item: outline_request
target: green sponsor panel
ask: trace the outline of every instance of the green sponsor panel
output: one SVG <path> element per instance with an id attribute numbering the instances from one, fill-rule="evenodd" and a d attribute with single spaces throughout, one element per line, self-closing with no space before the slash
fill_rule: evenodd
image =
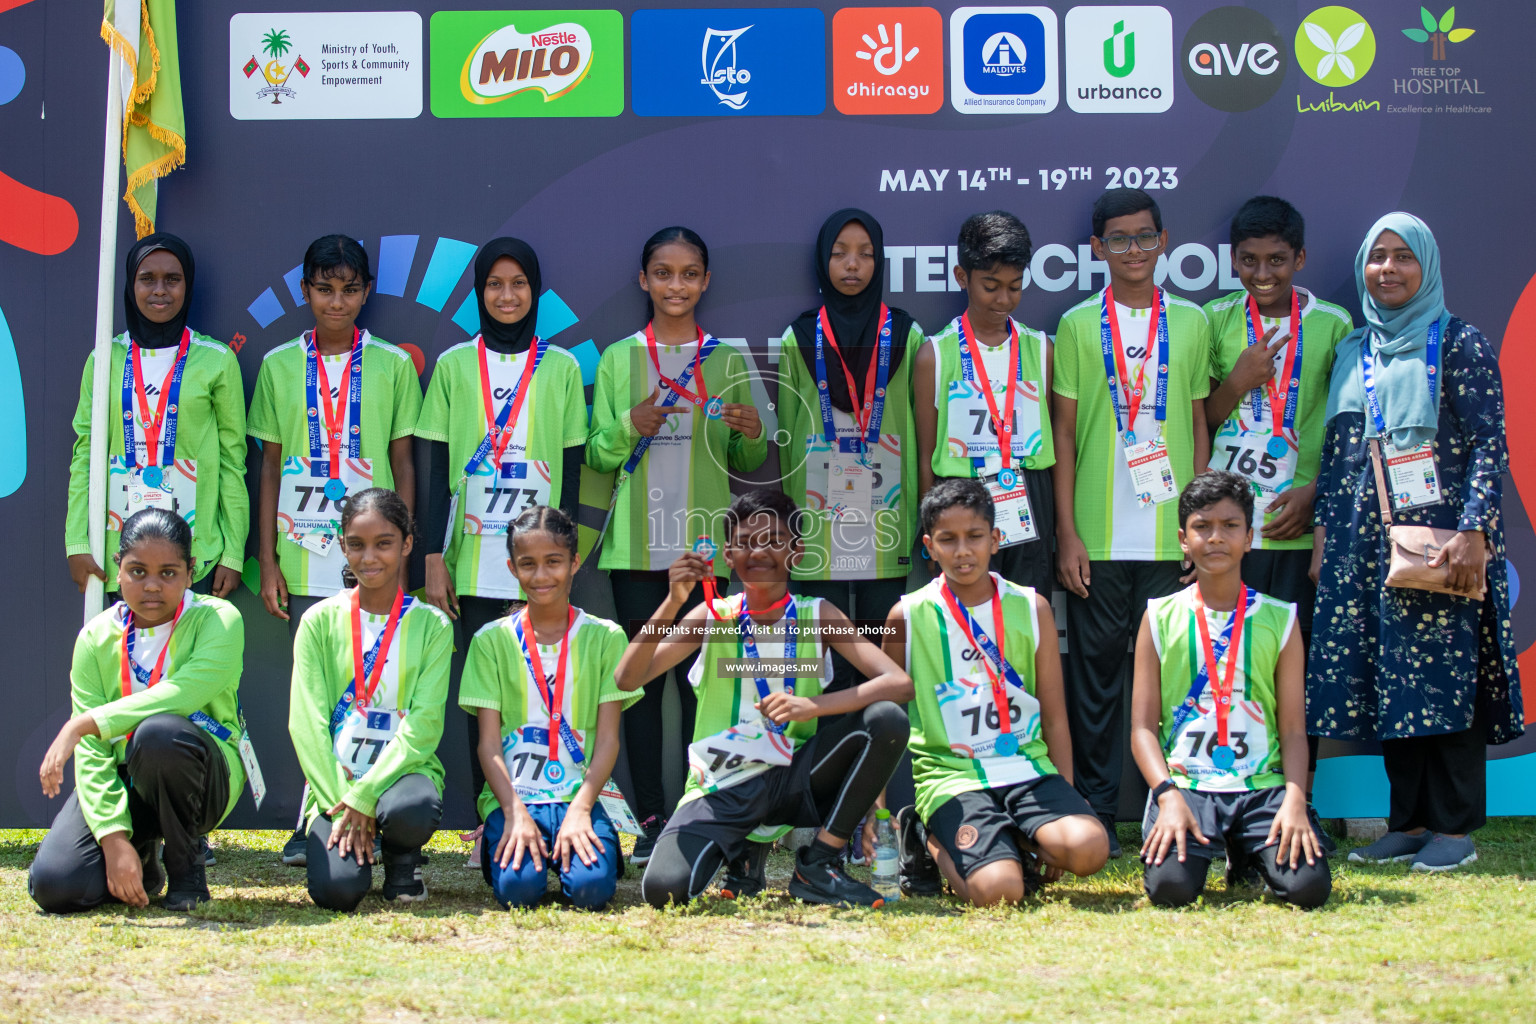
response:
<path id="1" fill-rule="evenodd" d="M 609 117 L 621 114 L 624 106 L 624 43 L 622 15 L 614 10 L 533 10 L 525 11 L 440 11 L 430 19 L 431 108 L 435 116 L 444 118 L 493 117 Z"/>

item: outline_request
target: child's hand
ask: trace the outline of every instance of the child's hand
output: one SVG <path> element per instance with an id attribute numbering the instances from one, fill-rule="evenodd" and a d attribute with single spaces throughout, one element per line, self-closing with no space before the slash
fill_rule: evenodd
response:
<path id="1" fill-rule="evenodd" d="M 642 436 L 653 437 L 658 434 L 667 417 L 685 412 L 691 412 L 691 407 L 675 404 L 669 407 L 663 407 L 656 404 L 661 388 L 657 385 L 649 396 L 630 410 L 630 419 L 635 428 Z"/>
<path id="2" fill-rule="evenodd" d="M 762 423 L 758 412 L 754 405 L 738 403 L 725 403 L 722 407 L 722 419 L 727 426 L 750 439 L 755 439 L 761 435 Z"/>
<path id="3" fill-rule="evenodd" d="M 1146 837 L 1140 852 L 1144 863 L 1160 865 L 1171 848 L 1176 848 L 1177 859 L 1181 864 L 1186 860 L 1187 837 L 1191 835 L 1203 845 L 1209 845 L 1209 841 L 1200 830 L 1198 823 L 1179 789 L 1175 788 L 1164 793 L 1158 802 L 1158 819 Z"/>
<path id="4" fill-rule="evenodd" d="M 504 831 L 495 853 L 496 862 L 505 870 L 510 864 L 513 871 L 520 871 L 525 855 L 531 857 L 535 870 L 543 871 L 548 850 L 537 826 L 525 809 L 519 807 L 506 817 L 510 823 Z"/>
<path id="5" fill-rule="evenodd" d="M 1266 331 L 1258 343 L 1247 347 L 1238 357 L 1229 378 L 1242 391 L 1246 392 L 1262 386 L 1276 375 L 1274 359 L 1282 350 L 1292 337 L 1289 333 L 1275 337 L 1279 328 L 1278 324 Z"/>
<path id="6" fill-rule="evenodd" d="M 283 574 L 275 559 L 269 562 L 263 561 L 260 566 L 260 595 L 268 613 L 285 621 L 290 617 L 286 609 L 289 601 L 289 591 Z"/>
<path id="7" fill-rule="evenodd" d="M 106 581 L 106 575 L 90 553 L 68 556 L 68 564 L 71 578 L 82 595 L 87 588 L 88 577 L 94 576 L 101 580 L 104 585 Z"/>
<path id="8" fill-rule="evenodd" d="M 672 599 L 680 603 L 687 600 L 697 583 L 704 579 L 710 570 L 710 563 L 701 554 L 691 551 L 683 554 L 676 559 L 669 568 L 669 592 Z"/>
<path id="9" fill-rule="evenodd" d="M 1276 862 L 1283 865 L 1288 857 L 1291 870 L 1296 870 L 1303 855 L 1308 866 L 1313 866 L 1318 858 L 1323 856 L 1321 845 L 1312 827 L 1305 800 L 1298 792 L 1288 792 L 1271 825 L 1266 846 L 1278 845 Z"/>
<path id="10" fill-rule="evenodd" d="M 774 691 L 757 703 L 755 707 L 762 716 L 779 725 L 791 722 L 805 722 L 817 717 L 815 703 L 807 698 Z"/>
<path id="11" fill-rule="evenodd" d="M 376 819 L 340 802 L 327 812 L 332 819 L 332 830 L 326 849 L 337 849 L 341 859 L 345 860 L 351 853 L 355 853 L 358 865 L 373 864 L 374 838 L 377 827 Z"/>
<path id="12" fill-rule="evenodd" d="M 143 871 L 141 858 L 127 837 L 126 832 L 118 831 L 105 836 L 100 844 L 106 863 L 107 886 L 111 895 L 128 905 L 142 908 L 148 906 L 149 900 L 143 886 Z"/>
<path id="13" fill-rule="evenodd" d="M 592 826 L 590 810 L 572 804 L 568 809 L 555 840 L 553 857 L 559 859 L 562 871 L 569 871 L 572 852 L 576 854 L 584 866 L 591 867 L 596 864 L 598 855 L 607 851 Z"/>

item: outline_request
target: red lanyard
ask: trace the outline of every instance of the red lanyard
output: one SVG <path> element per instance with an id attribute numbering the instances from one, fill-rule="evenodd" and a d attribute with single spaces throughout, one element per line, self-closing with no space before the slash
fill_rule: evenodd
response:
<path id="1" fill-rule="evenodd" d="M 852 372 L 842 354 L 828 319 L 825 306 L 818 310 L 823 332 L 827 343 L 836 354 L 844 375 L 852 410 L 850 415 L 858 429 L 858 435 L 861 439 L 866 437 L 873 412 L 874 393 L 879 360 L 878 351 L 871 355 L 862 396 L 862 405 Z M 878 323 L 883 326 L 888 315 L 888 307 L 882 301 Z"/>
<path id="2" fill-rule="evenodd" d="M 959 627 L 969 643 L 981 656 L 980 660 L 990 680 L 993 700 L 998 714 L 999 734 L 1007 736 L 1012 732 L 1005 682 L 1006 677 L 1003 670 L 1005 626 L 1001 606 L 1001 590 L 994 578 L 994 593 L 991 599 L 991 609 L 994 625 L 995 643 L 999 664 L 995 666 L 979 644 L 968 623 L 969 616 L 961 607 L 958 600 L 946 581 L 941 584 L 941 592 L 952 618 Z"/>
<path id="3" fill-rule="evenodd" d="M 1241 657 L 1241 640 L 1247 604 L 1247 586 L 1241 588 L 1236 607 L 1231 637 L 1225 653 L 1227 661 L 1225 677 L 1218 682 L 1218 663 L 1211 637 L 1202 595 L 1197 583 L 1194 595 L 1197 624 L 1202 643 L 1208 681 L 1214 699 L 1217 723 L 1217 746 L 1228 747 L 1228 718 L 1230 710 L 1236 666 Z"/>
<path id="4" fill-rule="evenodd" d="M 1010 467 L 1014 426 L 1014 412 L 1017 389 L 1015 385 L 1021 354 L 1020 340 L 1015 323 L 1009 317 L 1009 358 L 1005 400 L 1001 418 L 981 352 L 981 348 L 970 326 L 967 311 L 961 315 L 961 327 L 964 342 L 968 344 L 976 356 L 972 361 L 978 384 L 983 392 L 999 441 L 1001 468 L 1006 469 Z"/>
<path id="5" fill-rule="evenodd" d="M 132 363 L 136 396 L 141 412 L 141 421 L 144 427 L 147 453 L 146 466 L 157 466 L 160 453 L 160 436 L 166 415 L 171 383 L 175 376 L 177 367 L 185 360 L 189 349 L 190 329 L 185 329 L 174 361 L 161 386 L 155 413 L 151 414 L 140 354 L 141 346 L 130 338 L 129 346 Z"/>
<path id="6" fill-rule="evenodd" d="M 1128 396 L 1127 401 L 1128 420 L 1126 429 L 1132 433 L 1136 431 L 1136 418 L 1145 393 L 1145 382 L 1146 368 L 1153 358 L 1161 315 L 1162 302 L 1160 289 L 1154 289 L 1154 304 L 1151 309 L 1145 353 L 1138 370 L 1137 378 L 1133 388 L 1128 370 L 1118 322 L 1118 311 L 1112 292 L 1112 286 L 1106 286 L 1106 306 L 1108 311 L 1113 341 L 1116 371 Z"/>
<path id="7" fill-rule="evenodd" d="M 537 359 L 537 342 L 529 347 L 525 366 L 505 426 L 498 435 L 493 404 L 493 394 L 488 367 L 487 348 L 482 338 L 477 338 L 481 390 L 488 434 L 493 437 L 492 466 L 500 467 L 502 457 L 513 436 L 522 406 L 530 390 L 530 384 Z"/>
<path id="8" fill-rule="evenodd" d="M 702 371 L 701 357 L 705 337 L 701 327 L 695 326 L 698 333 L 694 362 L 693 381 L 698 388 L 698 393 L 678 384 L 676 380 L 668 377 L 662 372 L 652 323 L 648 323 L 644 330 L 649 356 L 662 386 L 698 407 L 703 408 L 709 401 L 709 396 Z"/>
<path id="9" fill-rule="evenodd" d="M 334 407 L 331 400 L 324 355 L 319 350 L 317 337 L 311 335 L 311 341 L 314 346 L 318 384 L 318 399 L 325 419 L 329 462 L 329 479 L 340 479 L 340 449 L 343 430 L 345 426 L 345 411 L 349 398 L 353 356 L 361 342 L 361 330 L 354 326 L 354 342 L 345 365 Z M 360 428 L 359 423 L 353 426 Z"/>
<path id="10" fill-rule="evenodd" d="M 526 607 L 523 612 L 523 629 L 528 642 L 529 665 L 537 687 L 549 710 L 548 747 L 548 759 L 551 764 L 559 762 L 558 738 L 563 720 L 563 702 L 569 651 L 570 632 L 576 618 L 576 610 L 572 606 L 568 611 L 568 619 L 565 633 L 561 636 L 554 684 L 546 694 L 542 660 L 530 613 Z"/>
<path id="11" fill-rule="evenodd" d="M 1293 287 L 1292 294 L 1291 323 L 1291 335 L 1280 377 L 1285 383 L 1286 393 L 1282 394 L 1274 376 L 1266 380 L 1264 385 L 1268 399 L 1273 426 L 1272 431 L 1274 437 L 1284 437 L 1284 419 L 1291 378 L 1294 370 L 1297 348 L 1295 338 L 1300 319 L 1298 294 Z M 1263 344 L 1262 320 L 1256 300 L 1251 294 L 1248 298 L 1248 310 L 1256 343 Z"/>
<path id="12" fill-rule="evenodd" d="M 351 603 L 355 698 L 354 707 L 360 711 L 367 706 L 378 686 L 394 635 L 399 624 L 404 596 L 403 590 L 398 589 L 383 632 L 376 644 L 372 670 L 365 679 L 364 658 L 362 649 L 361 586 L 352 591 Z"/>
<path id="13" fill-rule="evenodd" d="M 792 599 L 792 595 L 786 591 L 785 595 L 765 608 L 759 609 L 754 613 L 747 608 L 745 591 L 741 595 L 741 605 L 737 613 L 738 617 L 743 613 L 751 614 L 756 622 L 756 616 L 765 615 L 777 611 L 781 612 L 786 609 Z"/>
<path id="14" fill-rule="evenodd" d="M 133 615 L 130 609 L 127 615 L 121 641 L 121 676 L 120 680 L 122 697 L 129 697 L 133 692 L 132 684 L 134 673 L 132 667 L 132 654 L 129 648 L 129 635 L 134 630 Z M 160 681 L 167 658 L 171 639 L 185 603 L 178 604 L 170 624 L 170 632 L 146 684 L 147 689 Z"/>

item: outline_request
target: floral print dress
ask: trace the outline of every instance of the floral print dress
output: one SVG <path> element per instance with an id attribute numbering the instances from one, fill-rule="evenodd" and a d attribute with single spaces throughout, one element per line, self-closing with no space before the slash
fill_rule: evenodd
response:
<path id="1" fill-rule="evenodd" d="M 1458 732 L 1472 727 L 1479 708 L 1489 744 L 1503 744 L 1524 733 L 1523 710 L 1509 607 L 1509 587 L 1501 509 L 1502 478 L 1508 466 L 1501 379 L 1494 349 L 1477 329 L 1452 316 L 1446 327 L 1435 454 L 1443 498 L 1442 502 L 1393 514 L 1397 522 L 1485 532 L 1490 557 L 1487 600 L 1480 601 L 1413 589 L 1386 587 L 1387 547 L 1362 412 L 1341 413 L 1328 423 L 1318 478 L 1317 523 L 1326 529 L 1308 667 L 1306 708 L 1309 734 L 1344 740 L 1386 740 Z"/>

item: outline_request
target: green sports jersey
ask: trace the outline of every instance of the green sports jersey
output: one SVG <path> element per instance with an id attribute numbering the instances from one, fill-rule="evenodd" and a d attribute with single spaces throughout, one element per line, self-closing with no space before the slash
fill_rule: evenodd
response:
<path id="1" fill-rule="evenodd" d="M 1103 360 L 1100 326 L 1102 291 L 1070 309 L 1061 319 L 1055 341 L 1054 393 L 1076 402 L 1076 470 L 1074 494 L 1074 524 L 1091 560 L 1170 560 L 1183 558 L 1177 539 L 1178 521 L 1176 499 L 1142 507 L 1132 485 Z M 1161 289 L 1167 315 L 1169 339 L 1167 418 L 1161 425 L 1155 421 L 1156 352 L 1146 358 L 1146 393 L 1135 425 L 1139 441 L 1161 436 L 1166 445 L 1177 492 L 1194 477 L 1193 402 L 1208 397 L 1210 382 L 1210 330 L 1205 311 L 1188 300 Z M 1155 330 L 1150 309 L 1133 310 L 1117 304 L 1127 367 L 1134 380 L 1149 341 L 1149 328 Z M 1126 415 L 1127 395 L 1121 390 L 1121 423 Z"/>
<path id="2" fill-rule="evenodd" d="M 443 555 L 458 594 L 519 600 L 523 595 L 507 564 L 506 533 L 479 531 L 476 499 L 487 492 L 489 459 L 474 480 L 466 479 L 463 472 L 488 432 L 480 376 L 478 339 L 447 348 L 438 358 L 415 429 L 416 436 L 448 444 L 450 480 L 455 494 Z M 586 443 L 587 413 L 579 362 L 565 349 L 549 344 L 533 375 L 529 393 L 523 401 L 502 461 L 535 462 L 532 472 L 539 488 L 518 503 L 561 505 L 563 456 L 565 448 Z M 493 409 L 498 415 L 513 387 L 519 386 L 530 352 L 509 355 L 488 350 L 486 367 L 493 385 Z"/>
<path id="3" fill-rule="evenodd" d="M 412 357 L 405 351 L 364 331 L 363 374 L 360 434 L 360 458 L 371 461 L 371 486 L 393 489 L 394 481 L 389 456 L 390 442 L 413 434 L 421 408 L 422 392 Z M 263 358 L 251 403 L 247 431 L 261 442 L 281 444 L 285 458 L 310 458 L 306 393 L 306 342 L 303 335 L 269 351 Z M 290 593 L 307 596 L 326 596 L 342 590 L 341 569 L 346 564 L 338 542 L 323 556 L 280 532 L 277 538 L 278 562 Z M 334 390 L 340 387 L 340 375 L 331 372 L 329 382 Z M 347 403 L 341 395 L 343 410 Z"/>
<path id="4" fill-rule="evenodd" d="M 1017 753 L 1003 757 L 994 749 L 1002 727 L 983 659 L 956 622 L 942 595 L 943 576 L 902 599 L 902 612 L 906 627 L 906 667 L 914 682 L 915 697 L 910 705 L 912 761 L 917 813 L 925 822 L 942 803 L 961 793 L 1017 784 L 1057 772 L 1047 753 L 1035 686 L 1035 660 L 1039 641 L 1035 590 L 993 576 L 1002 593 L 1003 652 L 1024 687 L 1007 684 L 1011 732 L 1018 742 Z M 969 610 L 982 630 L 995 640 L 997 629 L 989 602 Z"/>
<path id="5" fill-rule="evenodd" d="M 559 787 L 547 786 L 546 791 L 562 803 L 574 798 L 585 777 L 585 767 L 595 750 L 599 706 L 618 700 L 623 708 L 642 698 L 641 691 L 627 692 L 618 689 L 614 674 L 628 641 L 618 624 L 578 610 L 568 640 L 566 684 L 561 702 L 564 718 L 570 724 L 585 760 L 576 764 L 562 743 L 558 747 L 563 769 Z M 482 627 L 471 641 L 460 686 L 459 706 L 472 716 L 482 707 L 500 713 L 502 746 L 508 757 L 515 757 L 515 746 L 527 727 L 547 731 L 551 716 L 538 687 L 530 687 L 528 665 L 517 640 L 511 617 L 503 617 Z M 553 685 L 560 645 L 540 645 L 539 649 L 548 687 Z M 500 806 L 488 783 L 478 796 L 478 810 L 482 821 Z M 547 736 L 532 738 L 539 748 L 546 748 Z M 533 764 L 525 774 L 541 775 L 541 766 Z M 515 787 L 520 780 L 509 763 Z"/>
<path id="6" fill-rule="evenodd" d="M 792 327 L 781 338 L 778 411 L 780 434 L 780 473 L 782 490 L 804 511 L 802 535 L 803 553 L 793 572 L 795 580 L 851 580 L 905 578 L 909 572 L 916 529 L 918 483 L 916 433 L 912 410 L 911 377 L 916 355 L 924 340 L 920 327 L 912 323 L 901 363 L 890 374 L 880 430 L 882 442 L 869 456 L 874 468 L 867 496 L 859 494 L 863 518 L 836 518 L 836 469 L 825 450 L 825 434 L 814 367 L 807 367 Z M 859 434 L 851 415 L 833 408 L 834 427 L 840 442 Z"/>
<path id="7" fill-rule="evenodd" d="M 1275 672 L 1279 656 L 1295 625 L 1296 605 L 1253 592 L 1244 620 L 1240 658 L 1233 677 L 1232 704 L 1228 720 L 1228 745 L 1236 759 L 1227 769 L 1218 768 L 1212 760 L 1219 736 L 1211 684 L 1207 678 L 1192 710 L 1175 735 L 1171 736 L 1174 712 L 1185 703 L 1205 657 L 1196 617 L 1197 584 L 1169 596 L 1147 602 L 1153 641 L 1160 661 L 1163 712 L 1158 733 L 1172 778 L 1182 788 L 1208 792 L 1234 792 L 1284 785 L 1277 713 Z M 1214 645 L 1234 614 L 1207 610 L 1207 622 Z M 1223 655 L 1217 668 L 1224 676 L 1228 670 L 1228 656 Z"/>
<path id="8" fill-rule="evenodd" d="M 195 467 L 195 513 L 188 517 L 193 533 L 194 579 L 200 579 L 218 565 L 241 571 L 250 521 L 246 474 L 244 389 L 236 356 L 225 344 L 193 331 L 178 397 L 175 455 L 179 463 L 189 460 Z M 65 529 L 66 555 L 91 554 L 89 538 L 89 481 L 94 365 L 94 352 L 86 360 L 73 424 L 76 435 L 71 461 Z M 114 337 L 109 377 L 108 456 L 122 459 L 125 454 L 121 396 L 124 365 L 128 355 L 127 333 Z M 109 496 L 104 568 L 107 575 L 106 590 L 116 590 L 117 569 L 112 557 L 118 549 L 122 518 L 111 509 L 115 503 Z M 135 431 L 139 448 L 143 449 L 143 429 Z M 119 474 L 110 472 L 109 490 Z"/>
<path id="9" fill-rule="evenodd" d="M 444 612 L 418 599 L 402 613 L 370 707 L 393 713 L 393 733 L 361 778 L 349 773 L 338 756 L 332 726 L 333 712 L 353 681 L 352 593 L 349 589 L 317 603 L 301 619 L 294 642 L 289 727 L 293 747 L 309 786 L 304 811 L 306 822 L 342 802 L 365 814 L 374 815 L 379 796 L 404 775 L 425 774 L 442 792 L 445 772 L 435 753 L 442 735 L 453 649 L 453 627 Z M 364 616 L 363 651 L 370 650 L 386 616 Z"/>
<path id="10" fill-rule="evenodd" d="M 668 417 L 630 478 L 619 475 L 612 521 L 600 555 L 600 569 L 664 570 L 703 534 L 723 541 L 723 516 L 730 503 L 730 473 L 755 471 L 767 459 L 766 427 L 752 440 L 680 397 L 676 407 L 692 410 Z M 643 330 L 608 347 L 602 354 L 597 371 L 591 427 L 586 450 L 586 463 L 600 472 L 620 471 L 641 439 L 628 414 L 658 386 Z M 752 405 L 751 372 L 741 352 L 721 342 L 701 365 L 707 394 L 728 403 Z M 657 347 L 662 371 L 675 380 L 692 363 L 698 347 L 694 345 Z M 688 383 L 689 390 L 701 394 L 695 378 Z"/>
<path id="11" fill-rule="evenodd" d="M 722 675 L 720 659 L 744 659 L 746 655 L 736 613 L 740 597 L 717 599 L 713 609 L 721 618 L 710 617 L 705 620 L 709 631 L 688 677 L 698 700 L 688 776 L 680 805 L 770 770 L 770 764 L 759 761 L 750 762 L 733 771 L 725 787 L 706 780 L 697 758 L 711 740 L 722 741 L 726 732 L 739 727 L 752 734 L 763 732 L 765 721 L 754 707 L 760 698 L 755 678 Z M 803 676 L 793 679 L 793 694 L 802 697 L 817 697 L 832 677 L 829 652 L 818 631 L 815 639 L 799 638 L 795 658 L 818 659 L 824 665 L 821 676 Z M 785 631 L 783 618 L 771 626 L 754 629 L 755 644 L 759 658 L 785 658 Z M 817 732 L 817 718 L 808 721 L 788 723 L 782 732 L 784 763 Z M 807 628 L 819 623 L 822 599 L 795 595 L 796 622 Z M 784 677 L 767 677 L 770 693 L 784 690 Z M 771 841 L 779 831 L 755 833 L 753 837 Z"/>
<path id="12" fill-rule="evenodd" d="M 229 796 L 220 820 L 237 804 L 246 777 L 237 749 L 242 732 L 238 693 L 243 657 L 243 623 L 239 611 L 226 600 L 187 592 L 175 628 L 168 625 L 139 630 L 138 644 L 148 645 L 153 632 L 167 630 L 170 639 L 159 638 L 159 649 L 166 651 L 162 676 L 156 684 L 123 697 L 121 680 L 126 605 L 120 602 L 93 617 L 76 638 L 71 669 L 72 715 L 91 713 L 100 735 L 84 737 L 75 750 L 76 790 L 85 820 L 96 840 L 119 830 L 133 836 L 126 775 L 127 735 L 150 716 L 166 713 L 187 716 L 199 711 L 229 731 L 228 739 L 214 738 L 229 770 Z"/>
<path id="13" fill-rule="evenodd" d="M 1342 307 L 1318 299 L 1304 289 L 1297 288 L 1302 324 L 1302 368 L 1295 421 L 1293 487 L 1305 486 L 1317 477 L 1326 422 L 1326 406 L 1335 346 L 1353 328 L 1352 318 Z M 1217 382 L 1225 380 L 1248 345 L 1248 294 L 1245 290 L 1215 299 L 1205 306 L 1212 330 L 1212 377 Z M 1255 419 L 1251 392 L 1246 394 L 1218 430 L 1210 468 L 1243 472 L 1245 462 L 1237 445 L 1222 445 L 1224 438 L 1244 435 L 1273 436 L 1273 422 L 1267 394 L 1261 390 L 1260 416 Z M 1297 538 L 1283 541 L 1265 540 L 1256 522 L 1253 539 L 1254 549 L 1310 550 L 1313 542 L 1310 528 Z M 1274 326 L 1278 337 L 1291 333 L 1290 315 L 1280 318 L 1262 318 L 1257 339 Z M 1284 349 L 1276 356 L 1276 386 L 1283 397 L 1287 383 L 1282 377 L 1286 353 Z M 1254 473 L 1264 473 L 1270 467 L 1262 466 Z"/>
<path id="14" fill-rule="evenodd" d="M 969 452 L 981 442 L 995 450 L 998 442 L 986 401 L 975 381 L 964 380 L 959 349 L 961 322 L 958 316 L 926 342 L 935 348 L 934 402 L 937 409 L 937 433 L 931 468 L 937 477 L 973 477 L 980 476 Z M 1023 386 L 1015 395 L 1015 434 L 1013 466 L 1037 470 L 1050 468 L 1055 462 L 1046 385 L 1046 367 L 1050 342 L 1044 333 L 1014 321 L 1020 344 L 1020 364 Z M 1007 344 L 993 347 L 981 345 L 983 363 L 999 413 L 1004 411 L 1006 392 L 1002 390 L 1008 369 L 1009 355 Z M 995 473 L 1001 464 L 997 455 L 983 455 L 987 474 Z"/>

